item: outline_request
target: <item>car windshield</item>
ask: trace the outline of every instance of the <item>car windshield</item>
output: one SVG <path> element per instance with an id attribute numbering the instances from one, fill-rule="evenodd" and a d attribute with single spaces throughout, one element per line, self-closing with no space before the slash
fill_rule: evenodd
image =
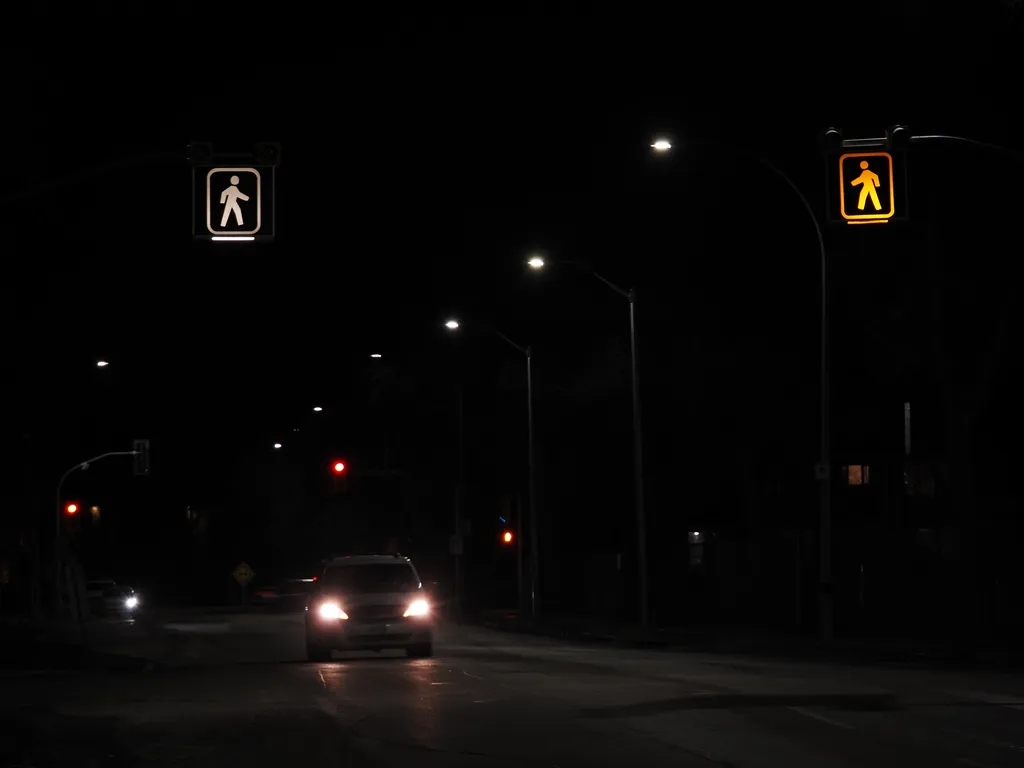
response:
<path id="1" fill-rule="evenodd" d="M 416 588 L 419 583 L 414 571 L 408 564 L 396 563 L 332 566 L 327 569 L 322 579 L 323 587 L 353 593 L 402 591 Z"/>

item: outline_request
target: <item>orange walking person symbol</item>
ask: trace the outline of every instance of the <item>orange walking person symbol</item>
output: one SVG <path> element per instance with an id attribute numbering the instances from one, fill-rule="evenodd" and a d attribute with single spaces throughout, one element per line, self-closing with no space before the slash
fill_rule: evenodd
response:
<path id="1" fill-rule="evenodd" d="M 877 174 L 869 170 L 869 164 L 866 160 L 862 160 L 859 165 L 862 170 L 861 174 L 850 182 L 851 186 L 861 186 L 857 207 L 860 210 L 864 210 L 867 198 L 870 196 L 871 200 L 876 211 L 880 211 L 881 207 L 876 190 L 880 185 L 880 180 Z"/>

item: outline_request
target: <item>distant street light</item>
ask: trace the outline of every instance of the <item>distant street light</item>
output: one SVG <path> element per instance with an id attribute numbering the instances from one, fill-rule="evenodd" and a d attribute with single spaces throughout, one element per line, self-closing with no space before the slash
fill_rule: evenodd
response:
<path id="1" fill-rule="evenodd" d="M 651 144 L 651 148 L 658 152 L 666 152 L 672 149 L 672 145 L 670 141 L 666 139 L 662 138 L 658 139 Z"/>
<path id="2" fill-rule="evenodd" d="M 109 366 L 109 362 L 105 360 L 99 360 L 96 362 L 96 366 L 101 368 Z"/>
<path id="3" fill-rule="evenodd" d="M 446 328 L 450 330 L 454 330 L 459 329 L 460 325 L 458 321 L 454 319 L 449 319 L 444 324 Z"/>
<path id="4" fill-rule="evenodd" d="M 316 406 L 312 408 L 314 412 L 322 412 L 323 410 L 324 409 L 320 406 Z"/>
<path id="5" fill-rule="evenodd" d="M 545 261 L 541 256 L 535 256 L 528 259 L 527 263 L 531 268 L 536 269 L 542 269 L 545 265 Z"/>
<path id="6" fill-rule="evenodd" d="M 373 353 L 369 356 L 373 359 L 380 359 L 382 358 L 382 354 L 378 353 Z"/>
<path id="7" fill-rule="evenodd" d="M 273 449 L 278 450 L 282 448 L 282 444 L 280 443 L 274 443 L 273 445 Z"/>

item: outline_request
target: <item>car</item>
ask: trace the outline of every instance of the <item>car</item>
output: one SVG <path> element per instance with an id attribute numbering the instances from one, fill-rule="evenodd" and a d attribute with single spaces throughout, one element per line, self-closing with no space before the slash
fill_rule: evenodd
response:
<path id="1" fill-rule="evenodd" d="M 117 584 L 114 580 L 101 579 L 87 582 L 86 589 L 91 611 L 101 615 L 115 615 L 134 614 L 139 606 L 139 597 L 131 587 Z"/>
<path id="2" fill-rule="evenodd" d="M 433 654 L 434 628 L 431 606 L 419 575 L 410 559 L 400 555 L 376 554 L 338 557 L 328 561 L 305 608 L 305 629 L 307 656 L 310 661 L 329 661 L 332 651 L 404 649 L 409 657 L 424 658 Z"/>

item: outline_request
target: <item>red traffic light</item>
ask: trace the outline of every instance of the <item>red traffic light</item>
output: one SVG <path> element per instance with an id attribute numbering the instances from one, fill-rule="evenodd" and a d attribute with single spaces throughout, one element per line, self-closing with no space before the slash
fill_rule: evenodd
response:
<path id="1" fill-rule="evenodd" d="M 336 461 L 332 466 L 334 473 L 339 475 L 342 474 L 346 471 L 347 467 L 346 463 L 343 461 Z"/>
<path id="2" fill-rule="evenodd" d="M 67 504 L 65 509 L 66 513 L 70 516 L 77 514 L 79 508 L 77 504 L 72 502 Z"/>
<path id="3" fill-rule="evenodd" d="M 507 544 L 511 544 L 514 538 L 512 532 L 507 530 L 502 533 L 502 539 L 503 543 Z"/>

